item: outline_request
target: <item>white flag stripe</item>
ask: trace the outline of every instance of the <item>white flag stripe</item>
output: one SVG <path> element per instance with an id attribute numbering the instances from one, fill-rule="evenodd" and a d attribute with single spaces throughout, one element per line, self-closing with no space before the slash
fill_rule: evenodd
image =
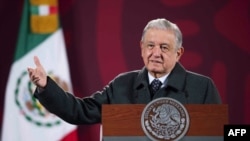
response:
<path id="1" fill-rule="evenodd" d="M 33 112 L 30 112 L 29 108 L 26 108 L 28 102 L 32 101 L 29 95 L 29 79 L 27 72 L 27 66 L 35 67 L 33 60 L 34 55 L 37 55 L 40 59 L 46 70 L 52 71 L 55 75 L 59 76 L 61 80 L 65 81 L 72 92 L 67 58 L 66 53 L 65 45 L 64 44 L 62 30 L 59 30 L 50 37 L 20 59 L 13 63 L 11 70 L 9 79 L 7 85 L 6 93 L 5 102 L 2 133 L 2 141 L 57 141 L 61 139 L 66 135 L 75 130 L 76 130 L 77 126 L 69 124 L 57 117 L 50 114 L 48 117 L 44 116 L 43 117 L 39 116 L 39 110 L 33 110 Z M 52 125 L 51 128 L 45 124 L 48 123 Z M 56 125 L 57 120 L 62 124 Z M 31 87 L 34 91 L 35 86 Z M 39 126 L 36 124 L 41 124 Z"/>
<path id="2" fill-rule="evenodd" d="M 39 11 L 39 15 L 44 16 L 49 15 L 50 10 L 49 12 L 49 6 L 47 5 L 39 5 L 38 7 Z"/>

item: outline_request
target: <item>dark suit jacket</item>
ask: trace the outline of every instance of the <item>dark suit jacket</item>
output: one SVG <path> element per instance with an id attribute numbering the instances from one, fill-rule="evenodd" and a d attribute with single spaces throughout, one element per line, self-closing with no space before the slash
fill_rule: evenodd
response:
<path id="1" fill-rule="evenodd" d="M 38 93 L 36 89 L 35 95 L 46 109 L 62 118 L 64 120 L 70 123 L 75 124 L 80 124 L 101 123 L 101 110 L 102 104 L 146 104 L 152 101 L 149 88 L 148 72 L 146 68 L 144 68 L 141 70 L 133 71 L 120 74 L 109 83 L 102 91 L 98 91 L 89 97 L 81 98 L 76 98 L 71 94 L 63 91 L 52 79 L 48 77 L 47 84 L 43 92 Z M 173 98 L 177 100 L 183 104 L 217 104 L 221 103 L 220 97 L 216 87 L 211 79 L 205 76 L 191 72 L 185 70 L 181 64 L 177 63 L 173 70 L 168 77 L 167 85 L 162 88 L 154 95 L 153 99 L 161 97 L 168 97 Z"/>

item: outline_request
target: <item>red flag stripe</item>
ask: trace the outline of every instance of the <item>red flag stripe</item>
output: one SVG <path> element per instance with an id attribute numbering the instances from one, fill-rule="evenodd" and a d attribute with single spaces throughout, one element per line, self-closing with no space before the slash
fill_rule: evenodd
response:
<path id="1" fill-rule="evenodd" d="M 58 7 L 56 6 L 50 6 L 49 9 L 50 14 L 57 14 L 58 12 Z"/>

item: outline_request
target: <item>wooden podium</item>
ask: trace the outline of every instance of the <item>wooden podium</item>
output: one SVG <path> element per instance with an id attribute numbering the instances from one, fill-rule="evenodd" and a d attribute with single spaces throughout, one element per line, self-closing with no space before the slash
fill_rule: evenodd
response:
<path id="1" fill-rule="evenodd" d="M 143 131 L 141 124 L 141 115 L 146 105 L 142 104 L 113 104 L 109 105 L 102 105 L 102 122 L 103 140 L 106 141 L 150 141 L 146 136 Z M 187 141 L 200 141 L 198 140 L 207 141 L 223 141 L 224 131 L 224 125 L 228 123 L 228 106 L 225 104 L 187 104 L 189 105 L 184 105 L 187 110 L 189 114 L 190 122 L 189 128 L 185 136 L 180 140 Z"/>

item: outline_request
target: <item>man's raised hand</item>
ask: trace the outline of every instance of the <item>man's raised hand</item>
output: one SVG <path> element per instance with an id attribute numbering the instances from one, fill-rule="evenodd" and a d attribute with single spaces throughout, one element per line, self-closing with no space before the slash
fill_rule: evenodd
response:
<path id="1" fill-rule="evenodd" d="M 27 70 L 28 71 L 31 82 L 33 82 L 37 87 L 44 88 L 46 86 L 47 82 L 47 75 L 43 67 L 40 62 L 38 57 L 36 56 L 34 56 L 34 62 L 36 66 L 35 68 L 28 67 Z"/>

